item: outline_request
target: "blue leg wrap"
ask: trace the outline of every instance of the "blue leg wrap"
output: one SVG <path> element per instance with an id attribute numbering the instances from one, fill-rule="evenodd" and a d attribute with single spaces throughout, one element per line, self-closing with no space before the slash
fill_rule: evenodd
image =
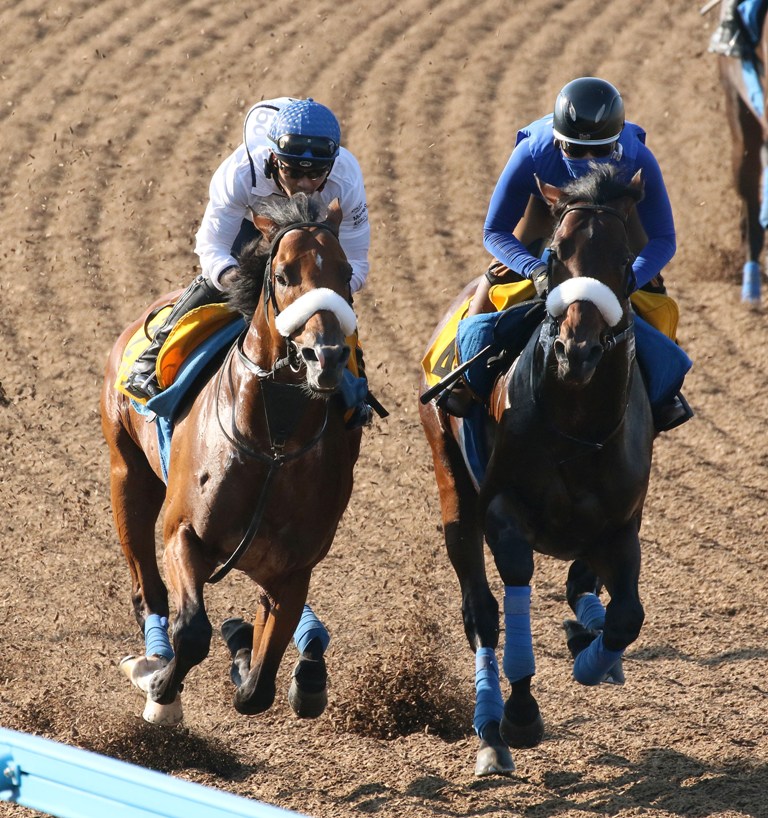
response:
<path id="1" fill-rule="evenodd" d="M 575 658 L 573 669 L 573 675 L 576 681 L 584 685 L 593 686 L 601 683 L 608 672 L 623 654 L 623 650 L 615 651 L 609 650 L 603 646 L 603 636 L 601 632 L 594 641 Z"/>
<path id="2" fill-rule="evenodd" d="M 742 301 L 758 301 L 760 298 L 761 283 L 760 278 L 761 274 L 760 263 L 753 261 L 747 261 L 744 265 L 743 269 L 742 290 L 741 295 Z"/>
<path id="3" fill-rule="evenodd" d="M 581 624 L 590 629 L 595 630 L 603 630 L 605 623 L 605 609 L 599 598 L 593 593 L 587 593 L 578 598 L 576 603 L 575 610 L 576 617 Z"/>
<path id="4" fill-rule="evenodd" d="M 535 663 L 532 642 L 530 615 L 531 590 L 529 586 L 505 586 L 504 605 L 505 639 L 503 662 L 504 674 L 511 683 L 535 673 Z"/>
<path id="5" fill-rule="evenodd" d="M 171 659 L 175 656 L 167 632 L 168 626 L 168 618 L 153 614 L 146 618 L 144 626 L 144 630 L 146 650 L 145 649 L 146 656 L 159 655 Z"/>
<path id="6" fill-rule="evenodd" d="M 327 630 L 323 624 L 314 613 L 309 605 L 305 604 L 301 618 L 294 634 L 294 641 L 299 652 L 302 654 L 309 644 L 315 638 L 319 638 L 324 653 L 330 641 L 330 636 Z"/>
<path id="7" fill-rule="evenodd" d="M 475 661 L 476 669 L 475 677 L 476 701 L 473 723 L 474 728 L 478 736 L 482 737 L 482 732 L 488 723 L 493 722 L 500 723 L 503 713 L 503 701 L 500 686 L 499 669 L 494 650 L 489 647 L 477 649 Z"/>

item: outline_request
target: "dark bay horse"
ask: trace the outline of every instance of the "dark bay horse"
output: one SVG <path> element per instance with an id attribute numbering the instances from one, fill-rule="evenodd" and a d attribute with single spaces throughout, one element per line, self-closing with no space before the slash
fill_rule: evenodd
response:
<path id="1" fill-rule="evenodd" d="M 511 772 L 515 766 L 508 747 L 531 747 L 541 741 L 545 727 L 530 685 L 535 670 L 530 625 L 530 591 L 534 551 L 570 562 L 567 598 L 583 627 L 570 640 L 576 681 L 589 685 L 622 677 L 618 666 L 623 650 L 637 638 L 644 618 L 638 590 L 640 563 L 639 528 L 650 475 L 654 430 L 650 405 L 635 356 L 633 319 L 628 296 L 633 282 L 627 222 L 643 190 L 639 172 L 629 183 L 617 177 L 615 167 L 600 165 L 562 190 L 542 183 L 540 189 L 551 208 L 556 225 L 550 248 L 547 316 L 512 367 L 496 381 L 483 422 L 490 457 L 478 492 L 475 488 L 460 445 L 463 421 L 444 412 L 434 400 L 420 407 L 421 421 L 432 450 L 448 554 L 460 583 L 465 632 L 476 657 L 477 696 L 474 722 L 480 741 L 475 772 L 479 775 Z M 499 638 L 499 605 L 490 591 L 484 566 L 483 534 L 505 587 L 504 606 L 505 638 L 503 668 L 512 690 L 505 704 L 502 699 L 495 651 Z M 597 576 L 611 597 L 606 609 L 596 594 Z M 452 305 L 441 326 L 475 286 L 473 282 Z"/>
<path id="2" fill-rule="evenodd" d="M 327 554 L 351 494 L 362 431 L 345 428 L 342 403 L 335 398 L 351 352 L 345 339 L 355 331 L 356 319 L 349 302 L 351 269 L 337 237 L 342 212 L 334 201 L 323 219 L 315 201 L 300 195 L 268 205 L 253 219 L 263 238 L 245 249 L 229 303 L 246 316 L 247 328 L 178 417 L 173 433 L 167 487 L 162 478 L 155 427 L 113 386 L 124 346 L 151 310 L 124 330 L 109 356 L 101 400 L 102 427 L 110 449 L 112 507 L 119 539 L 131 573 L 133 610 L 146 638 L 147 656 L 125 660 L 122 669 L 147 695 L 147 720 L 175 724 L 182 718 L 179 694 L 186 674 L 208 655 L 212 631 L 202 592 L 218 565 L 241 551 L 236 567 L 260 586 L 260 599 L 254 625 L 228 620 L 221 629 L 233 656 L 234 706 L 245 715 L 269 709 L 275 697 L 275 676 L 284 653 L 303 616 L 312 570 Z M 289 699 L 298 715 L 318 716 L 325 704 L 325 664 L 319 656 L 304 656 L 300 663 L 322 662 L 304 690 L 296 671 Z M 166 632 L 170 596 L 157 567 L 154 526 L 164 504 L 164 567 L 176 616 L 170 641 Z"/>
<path id="3" fill-rule="evenodd" d="M 768 221 L 768 197 L 766 179 L 768 172 L 768 119 L 766 112 L 764 81 L 764 66 L 768 65 L 768 38 L 765 24 L 752 61 L 721 55 L 717 57 L 720 82 L 725 93 L 726 115 L 732 138 L 731 162 L 736 190 L 742 202 L 741 231 L 746 259 L 742 273 L 742 300 L 746 303 L 759 304 L 761 296 L 761 280 L 764 268 L 761 258 L 764 245 L 765 226 Z"/>

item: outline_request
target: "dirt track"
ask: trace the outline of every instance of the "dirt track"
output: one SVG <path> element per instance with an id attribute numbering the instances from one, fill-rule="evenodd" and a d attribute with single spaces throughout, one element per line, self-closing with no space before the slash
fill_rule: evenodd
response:
<path id="1" fill-rule="evenodd" d="M 768 816 L 766 571 L 768 446 L 765 429 L 768 321 L 739 303 L 738 203 L 730 188 L 729 143 L 714 58 L 704 50 L 715 19 L 684 0 L 608 3 L 603 0 L 540 0 L 500 6 L 490 0 L 284 4 L 171 0 L 162 7 L 152 2 L 10 0 L 2 14 L 0 208 L 2 244 L 0 398 L 0 516 L 2 522 L 0 724 L 53 738 L 321 818 L 365 814 L 391 818 L 438 816 Z M 254 100 L 283 94 L 310 95 L 334 108 L 365 173 L 373 231 L 372 276 L 357 302 L 372 385 L 392 416 L 366 432 L 352 502 L 329 558 L 315 571 L 311 598 L 331 630 L 331 707 L 319 721 L 305 724 L 292 717 L 284 696 L 263 716 L 247 719 L 233 711 L 225 648 L 219 639 L 185 686 L 185 727 L 167 734 L 141 721 L 141 698 L 117 672 L 118 659 L 142 646 L 129 605 L 128 574 L 112 526 L 97 403 L 103 362 L 116 335 L 154 296 L 187 283 L 197 266 L 192 246 L 212 171 L 239 140 L 243 114 Z M 626 658 L 627 685 L 586 690 L 573 683 L 559 622 L 566 616 L 563 564 L 539 560 L 533 593 L 536 689 L 548 729 L 539 749 L 515 752 L 518 774 L 512 778 L 474 779 L 475 738 L 470 733 L 473 661 L 463 635 L 457 584 L 442 547 L 434 477 L 416 413 L 416 381 L 422 348 L 449 299 L 487 263 L 480 236 L 488 198 L 519 127 L 547 110 L 563 83 L 582 73 L 607 77 L 622 90 L 630 118 L 642 124 L 665 173 L 677 220 L 679 249 L 665 276 L 682 309 L 680 340 L 696 363 L 685 388 L 697 419 L 658 441 L 644 527 L 644 630 Z M 238 575 L 207 594 L 211 621 L 252 613 L 256 590 Z M 293 656 L 281 668 L 280 689 L 286 691 Z M 0 815 L 27 816 L 31 811 L 5 804 Z"/>

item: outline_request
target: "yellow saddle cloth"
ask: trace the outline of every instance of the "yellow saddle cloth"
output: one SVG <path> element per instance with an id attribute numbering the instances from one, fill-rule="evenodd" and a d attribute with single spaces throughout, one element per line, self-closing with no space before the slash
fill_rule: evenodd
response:
<path id="1" fill-rule="evenodd" d="M 458 365 L 456 354 L 456 335 L 459 322 L 466 316 L 471 299 L 467 299 L 454 313 L 445 325 L 423 358 L 422 365 L 428 387 L 435 385 Z M 645 321 L 674 341 L 678 340 L 676 336 L 679 317 L 679 309 L 675 300 L 668 295 L 640 290 L 636 290 L 630 297 L 633 308 Z M 527 280 L 499 284 L 491 287 L 489 291 L 489 297 L 497 310 L 501 311 L 513 305 L 535 297 L 536 293 L 533 283 Z"/>
<path id="2" fill-rule="evenodd" d="M 159 386 L 164 389 L 172 384 L 183 362 L 194 349 L 226 324 L 239 318 L 239 314 L 234 312 L 224 303 L 216 303 L 198 307 L 181 316 L 163 345 L 157 358 L 156 371 Z M 130 395 L 125 388 L 126 381 L 136 360 L 148 347 L 155 332 L 161 327 L 174 305 L 170 304 L 161 309 L 150 321 L 146 327 L 142 325 L 130 338 L 125 348 L 115 383 L 115 388 L 141 403 L 147 403 Z"/>

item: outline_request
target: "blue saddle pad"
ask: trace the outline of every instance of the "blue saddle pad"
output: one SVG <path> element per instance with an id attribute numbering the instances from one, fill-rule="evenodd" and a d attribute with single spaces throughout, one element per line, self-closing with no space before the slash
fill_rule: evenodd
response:
<path id="1" fill-rule="evenodd" d="M 221 350 L 230 345 L 243 331 L 246 326 L 244 320 L 238 319 L 225 325 L 197 347 L 189 356 L 180 367 L 173 384 L 151 399 L 145 405 L 132 400 L 132 406 L 140 414 L 155 422 L 158 438 L 159 453 L 163 479 L 167 483 L 171 441 L 175 419 L 185 396 L 205 367 Z"/>

